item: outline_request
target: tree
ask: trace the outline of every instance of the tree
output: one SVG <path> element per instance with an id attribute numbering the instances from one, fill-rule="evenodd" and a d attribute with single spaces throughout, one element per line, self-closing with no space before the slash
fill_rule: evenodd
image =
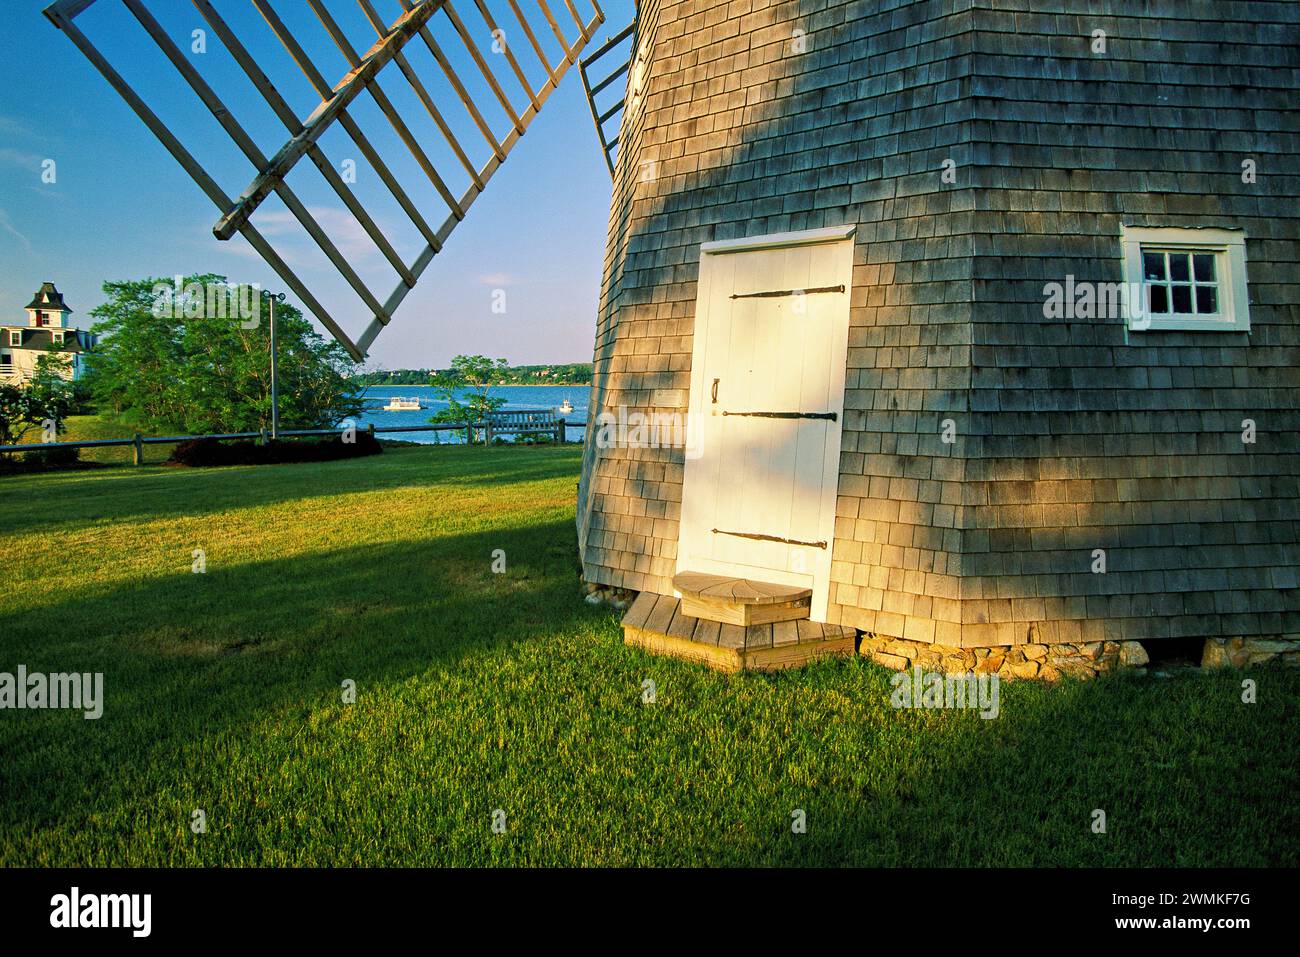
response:
<path id="1" fill-rule="evenodd" d="M 63 376 L 67 361 L 52 351 L 38 357 L 34 373 L 25 385 L 0 385 L 0 445 L 18 445 L 28 433 L 37 428 L 57 433 L 74 405 L 72 384 Z"/>
<path id="2" fill-rule="evenodd" d="M 91 330 L 101 335 L 101 346 L 89 356 L 87 382 L 97 403 L 132 424 L 154 430 L 176 430 L 190 433 L 259 431 L 270 427 L 271 413 L 268 295 L 251 287 L 231 285 L 220 275 L 203 274 L 172 280 L 147 279 L 103 284 L 108 301 L 90 312 L 97 321 Z M 348 378 L 357 367 L 340 345 L 319 335 L 296 307 L 276 303 L 281 428 L 332 428 L 345 418 L 360 415 L 364 403 Z"/>
<path id="3" fill-rule="evenodd" d="M 505 359 L 492 359 L 479 355 L 472 356 L 458 355 L 453 358 L 451 369 L 435 372 L 431 377 L 431 383 L 448 406 L 434 415 L 430 421 L 434 423 L 483 422 L 488 414 L 500 408 L 507 400 L 490 394 L 490 386 L 498 382 L 507 364 Z M 476 435 L 482 430 L 475 429 Z"/>

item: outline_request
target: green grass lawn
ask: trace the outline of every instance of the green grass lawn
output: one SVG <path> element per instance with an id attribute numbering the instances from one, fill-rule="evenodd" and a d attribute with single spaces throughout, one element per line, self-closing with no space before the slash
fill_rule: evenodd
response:
<path id="1" fill-rule="evenodd" d="M 0 710 L 0 862 L 10 865 L 552 865 L 1297 865 L 1300 672 L 1256 671 L 1259 703 L 1241 704 L 1241 674 L 1106 679 L 1088 683 L 1002 685 L 1001 717 L 985 722 L 972 713 L 892 711 L 888 671 L 862 660 L 835 661 L 776 675 L 727 676 L 623 647 L 615 613 L 582 602 L 577 577 L 572 507 L 580 452 L 575 447 L 394 449 L 377 458 L 327 464 L 198 470 L 149 466 L 0 478 L 0 670 L 104 672 L 105 715 L 89 722 L 77 712 Z M 207 574 L 191 573 L 192 549 L 205 549 Z M 1107 834 L 1091 833 L 1092 810 L 1107 812 Z M 190 832 L 193 809 L 206 811 L 207 833 Z M 791 833 L 792 810 L 806 811 L 807 833 Z M 657 683 L 657 703 L 641 703 L 643 680 Z M 356 681 L 357 703 L 342 703 L 343 680 Z M 492 573 L 493 550 L 505 551 L 506 573 Z M 493 810 L 505 811 L 506 833 L 493 833 Z"/>

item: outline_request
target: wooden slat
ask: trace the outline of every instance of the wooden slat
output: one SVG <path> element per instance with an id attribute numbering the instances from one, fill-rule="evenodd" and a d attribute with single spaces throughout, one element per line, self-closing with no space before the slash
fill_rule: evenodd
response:
<path id="1" fill-rule="evenodd" d="M 322 101 L 303 125 L 303 130 L 289 141 L 261 171 L 236 202 L 233 208 L 221 218 L 215 231 L 220 238 L 229 238 L 253 213 L 278 182 L 282 181 L 296 163 L 354 99 L 364 90 L 370 87 L 375 77 L 409 38 L 417 32 L 439 7 L 438 2 L 429 2 L 409 11 L 402 16 L 384 39 L 380 40 L 334 89 L 331 98 Z"/>
<path id="2" fill-rule="evenodd" d="M 820 641 L 824 638 L 824 633 L 821 626 L 817 623 L 805 619 L 797 621 L 799 642 L 813 642 Z"/>
<path id="3" fill-rule="evenodd" d="M 632 35 L 636 28 L 638 22 L 634 19 L 630 24 L 613 37 L 608 39 L 598 48 L 582 60 L 583 64 L 589 66 L 598 60 L 625 39 Z"/>
<path id="4" fill-rule="evenodd" d="M 461 102 L 498 158 L 504 160 L 505 154 L 501 144 L 494 134 L 466 89 L 446 56 L 428 29 L 420 31 L 421 38 L 448 79 Z"/>
<path id="5" fill-rule="evenodd" d="M 719 639 L 721 623 L 699 618 L 694 635 L 694 640 L 703 644 L 714 646 L 719 645 Z"/>
<path id="6" fill-rule="evenodd" d="M 521 119 L 501 87 L 495 75 L 485 61 L 453 7 L 450 3 L 446 3 L 443 8 L 454 28 L 502 107 L 518 131 L 523 133 L 523 127 Z"/>
<path id="7" fill-rule="evenodd" d="M 659 596 L 647 591 L 643 591 L 637 597 L 621 621 L 621 625 L 625 628 L 629 627 L 638 628 L 643 627 L 655 605 Z"/>
<path id="8" fill-rule="evenodd" d="M 599 93 L 610 84 L 626 73 L 630 67 L 630 61 L 623 64 L 607 77 L 596 84 L 590 87 L 591 93 L 594 95 Z"/>
<path id="9" fill-rule="evenodd" d="M 45 9 L 44 15 L 57 25 L 61 26 L 61 19 L 66 19 L 69 23 L 97 0 L 57 0 Z"/>
<path id="10" fill-rule="evenodd" d="M 196 7 L 292 136 L 302 127 L 295 113 L 233 32 L 212 6 L 210 0 L 193 0 Z M 405 263 L 356 196 L 317 144 L 313 143 L 308 152 L 309 158 L 398 274 L 412 286 L 415 281 Z"/>
<path id="11" fill-rule="evenodd" d="M 604 15 L 593 0 L 596 15 L 589 25 L 577 20 L 583 40 L 571 45 L 562 39 L 567 59 L 553 70 L 525 18 L 519 18 L 549 76 L 539 90 L 533 90 L 512 50 L 505 50 L 506 59 L 531 100 L 527 109 L 517 114 L 447 0 L 400 0 L 404 11 L 391 26 L 383 23 L 370 0 L 357 0 L 377 32 L 377 41 L 360 57 L 321 0 L 307 2 L 348 59 L 352 70 L 336 85 L 330 86 L 266 0 L 252 1 L 321 97 L 311 115 L 301 122 L 209 0 L 193 0 L 203 18 L 215 30 L 240 67 L 291 134 L 288 141 L 269 160 L 148 11 L 147 0 L 124 0 L 127 6 L 257 170 L 254 181 L 233 201 L 71 21 L 89 2 L 66 0 L 46 8 L 46 16 L 70 37 L 221 211 L 214 233 L 224 241 L 239 232 L 355 359 L 359 359 L 444 243 L 446 237 L 528 125 Z M 430 43 L 429 19 L 444 9 L 516 127 L 501 143 L 483 126 L 495 154 L 481 170 L 476 170 L 401 50 L 417 34 Z M 276 193 L 374 315 L 361 339 L 354 343 L 251 223 L 251 215 L 272 192 Z M 302 157 L 307 155 L 401 278 L 397 288 L 382 305 L 363 282 L 349 260 L 286 183 L 287 176 Z M 408 267 L 316 142 L 335 121 L 348 133 L 429 244 Z M 452 212 L 442 229 L 433 230 L 347 112 L 362 90 L 369 92 Z M 380 86 L 378 75 L 390 61 L 397 63 L 474 182 L 458 200 Z M 482 0 L 475 0 L 490 27 L 497 26 Z M 458 91 L 473 113 L 475 109 L 462 87 Z M 439 64 L 449 72 L 450 66 L 444 57 Z"/>
<path id="12" fill-rule="evenodd" d="M 696 617 L 740 625 L 748 625 L 809 618 L 810 604 L 808 599 L 785 603 L 754 604 L 701 598 L 689 592 L 682 592 L 682 603 L 688 613 Z"/>
<path id="13" fill-rule="evenodd" d="M 582 40 L 585 42 L 589 37 L 588 29 L 571 0 L 563 0 L 581 34 Z"/>
<path id="14" fill-rule="evenodd" d="M 854 638 L 845 637 L 830 641 L 749 649 L 727 647 L 725 643 L 717 645 L 697 640 L 687 640 L 643 629 L 624 628 L 624 643 L 657 655 L 665 655 L 706 666 L 722 672 L 733 673 L 749 670 L 767 671 L 798 667 L 823 657 L 834 656 L 852 656 L 854 649 Z"/>
<path id="15" fill-rule="evenodd" d="M 690 593 L 701 597 L 752 604 L 772 604 L 789 602 L 811 597 L 811 590 L 800 586 L 790 586 L 735 577 L 687 571 L 676 574 L 672 581 L 675 589 L 684 593 Z"/>
<path id="16" fill-rule="evenodd" d="M 699 664 L 727 673 L 735 673 L 742 670 L 742 651 L 681 639 L 640 629 L 625 629 L 624 643 L 656 655 L 664 655 Z"/>
<path id="17" fill-rule="evenodd" d="M 431 117 L 463 167 L 474 181 L 480 185 L 477 171 L 414 69 L 403 53 L 399 52 L 393 60 Z M 357 0 L 367 18 L 378 35 L 382 37 L 387 29 L 382 19 L 369 0 Z"/>
<path id="18" fill-rule="evenodd" d="M 779 646 L 768 649 L 757 649 L 741 653 L 741 666 L 742 670 L 770 671 L 802 666 L 824 657 L 850 657 L 854 651 L 854 639 L 850 637 L 842 637 L 834 640 L 814 643 Z"/>
<path id="19" fill-rule="evenodd" d="M 130 107 L 219 210 L 228 210 L 233 206 L 230 199 L 206 170 L 72 21 L 47 10 L 47 15 L 71 40 Z M 277 274 L 356 360 L 361 360 L 365 353 L 340 327 L 329 312 L 312 294 L 251 224 L 246 223 L 238 230 L 263 257 Z"/>
<path id="20" fill-rule="evenodd" d="M 720 625 L 718 644 L 721 648 L 743 649 L 745 644 L 745 628 L 736 625 L 724 623 Z"/>
<path id="21" fill-rule="evenodd" d="M 664 633 L 670 636 L 688 640 L 693 639 L 696 623 L 700 620 L 683 614 L 679 603 L 677 603 L 670 622 Z"/>
<path id="22" fill-rule="evenodd" d="M 782 621 L 773 624 L 773 645 L 777 647 L 798 643 L 798 629 L 796 621 Z"/>
<path id="23" fill-rule="evenodd" d="M 644 625 L 644 630 L 664 634 L 671 621 L 673 615 L 679 604 L 678 600 L 671 596 L 657 596 L 656 604 L 648 616 Z"/>
<path id="24" fill-rule="evenodd" d="M 140 0 L 121 0 L 252 164 L 260 170 L 267 167 L 267 158 L 216 93 L 198 72 Z M 365 304 L 377 315 L 383 313 L 383 308 L 333 242 L 285 182 L 280 180 L 271 187 Z"/>
<path id="25" fill-rule="evenodd" d="M 773 646 L 773 624 L 758 624 L 750 625 L 746 628 L 745 645 L 746 650 L 769 648 Z"/>
<path id="26" fill-rule="evenodd" d="M 578 44 L 570 45 L 551 12 L 545 0 L 538 0 L 538 4 L 549 24 L 561 48 L 565 51 L 566 59 L 571 63 L 575 61 Z"/>
<path id="27" fill-rule="evenodd" d="M 502 51 L 518 82 L 534 106 L 540 108 L 536 94 L 514 55 L 511 44 L 503 40 Z M 490 31 L 494 35 L 498 32 L 499 28 L 490 11 L 482 0 L 473 0 Z"/>
<path id="28" fill-rule="evenodd" d="M 746 626 L 749 622 L 746 614 L 747 606 L 738 606 L 725 603 L 700 600 L 689 593 L 683 593 L 681 601 L 688 613 L 698 618 L 724 623 Z"/>
<path id="29" fill-rule="evenodd" d="M 437 235 L 390 169 L 349 114 L 343 111 L 338 118 L 339 125 L 345 130 L 427 243 L 433 244 L 437 239 Z M 332 95 L 331 88 L 319 70 L 280 18 L 269 0 L 251 0 L 268 25 L 319 95 L 326 98 Z M 402 273 L 404 284 L 412 288 L 419 275 L 412 268 Z M 390 316 L 398 304 L 391 299 L 384 305 Z"/>
<path id="30" fill-rule="evenodd" d="M 510 6 L 525 33 L 527 38 L 532 46 L 537 57 L 549 76 L 553 75 L 554 71 L 532 28 L 515 0 L 508 0 Z"/>
<path id="31" fill-rule="evenodd" d="M 365 88 L 441 197 L 458 219 L 463 219 L 465 212 L 434 166 L 431 160 L 380 86 L 376 76 Z M 364 59 L 359 59 L 357 52 L 321 0 L 305 0 L 354 69 L 360 69 L 364 64 Z M 450 9 L 445 3 L 444 8 Z"/>
<path id="32" fill-rule="evenodd" d="M 590 86 L 586 71 L 586 67 L 580 64 L 579 73 L 594 124 L 598 139 L 604 147 L 604 157 L 612 179 L 614 175 L 614 168 L 609 149 L 605 144 L 604 132 L 597 114 L 597 108 L 595 104 L 595 95 Z"/>
<path id="33" fill-rule="evenodd" d="M 485 185 L 500 167 L 505 156 L 517 143 L 522 134 L 519 129 L 513 127 L 498 148 L 499 152 L 490 157 L 480 172 L 481 180 Z M 384 323 L 376 317 L 357 340 L 357 345 L 364 352 L 384 327 Z M 411 266 L 411 273 L 418 279 L 434 258 L 436 250 L 426 246 Z M 544 104 L 571 63 L 573 58 L 558 66 L 555 77 L 547 82 L 539 93 L 539 101 Z M 411 288 L 404 283 L 399 283 L 385 303 L 385 307 L 389 314 L 393 314 Z M 461 199 L 461 207 L 466 211 L 483 191 L 482 187 L 471 184 Z M 444 241 L 458 221 L 454 216 L 446 221 L 438 232 L 439 239 Z M 538 113 L 538 109 L 530 104 L 521 116 L 525 130 Z M 486 131 L 489 140 L 494 143 L 490 131 Z M 472 101 L 467 104 L 473 110 Z M 450 70 L 449 64 L 445 69 Z"/>
<path id="34" fill-rule="evenodd" d="M 599 116 L 597 122 L 602 125 L 611 117 L 618 112 L 624 107 L 625 100 L 621 99 Z"/>

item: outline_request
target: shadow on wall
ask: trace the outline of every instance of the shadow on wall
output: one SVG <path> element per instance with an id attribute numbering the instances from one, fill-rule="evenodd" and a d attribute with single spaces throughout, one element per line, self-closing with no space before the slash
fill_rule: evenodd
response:
<path id="1" fill-rule="evenodd" d="M 902 583 L 922 572 L 930 552 L 950 557 L 948 576 L 961 578 L 963 613 L 971 624 L 1004 626 L 996 640 L 1024 639 L 1034 621 L 1094 622 L 1106 637 L 1145 638 L 1197 634 L 1270 634 L 1296 630 L 1295 589 L 1284 572 L 1300 558 L 1284 509 L 1294 507 L 1298 485 L 1294 477 L 1258 475 L 1225 496 L 1215 476 L 1160 475 L 1134 481 L 1131 490 L 1074 486 L 1066 499 L 1038 462 L 1065 463 L 1087 457 L 1113 460 L 1112 447 L 1125 430 L 1080 406 L 1071 374 L 1088 383 L 1128 362 L 1062 351 L 1077 336 L 1106 351 L 1097 331 L 1041 321 L 1026 302 L 992 303 L 965 316 L 966 339 L 1032 325 L 1033 337 L 978 346 L 964 388 L 923 389 L 926 405 L 913 429 L 938 428 L 946 410 L 962 416 L 975 440 L 953 450 L 962 463 L 962 514 L 951 525 L 935 519 L 931 502 L 903 487 L 907 481 L 933 482 L 922 456 L 903 453 L 906 424 L 863 421 L 865 412 L 903 412 L 886 382 L 921 369 L 873 368 L 874 382 L 846 395 L 846 426 L 842 475 L 871 483 L 862 505 L 899 506 L 909 518 L 840 522 L 836 542 L 884 553 L 871 564 L 888 567 L 890 599 L 905 616 L 928 617 L 930 603 Z M 990 153 L 933 148 L 945 128 L 907 155 L 900 152 L 900 115 L 873 112 L 872 98 L 887 92 L 871 84 L 891 62 L 886 34 L 860 41 L 866 59 L 829 64 L 822 79 L 813 64 L 854 26 L 840 24 L 809 31 L 810 52 L 776 58 L 731 96 L 781 90 L 755 106 L 686 119 L 677 100 L 689 70 L 668 74 L 684 62 L 681 35 L 657 45 L 644 114 L 626 127 L 611 224 L 610 266 L 603 290 L 591 408 L 596 412 L 623 405 L 645 408 L 653 389 L 687 386 L 699 242 L 847 222 L 860 222 L 859 266 L 866 237 L 923 242 L 927 220 L 950 211 L 951 193 L 917 193 L 915 168 L 937 170 L 950 155 L 962 166 L 999 170 Z M 675 489 L 660 482 L 643 492 L 633 470 L 665 459 L 660 451 L 598 448 L 587 442 L 578 512 L 580 543 L 597 531 L 618 565 L 604 539 L 614 534 L 648 534 L 638 517 Z M 917 303 L 923 323 L 937 307 L 914 300 L 925 260 L 918 255 L 870 289 L 855 289 L 855 305 L 880 294 L 889 305 Z M 1039 400 L 1057 401 L 1081 432 L 1028 443 Z M 901 339 L 876 310 L 853 308 L 852 326 L 896 347 Z M 692 106 L 706 110 L 717 79 L 728 75 L 721 51 L 690 90 Z M 636 503 L 603 515 L 592 482 L 606 478 Z M 626 554 L 623 568 L 588 566 L 587 573 L 609 584 L 643 587 Z M 850 457 L 856 450 L 889 469 L 887 493 L 876 493 L 874 476 L 854 473 Z M 1100 260 L 1079 255 L 1080 244 L 1096 237 L 1064 238 L 1058 265 L 1081 271 Z M 654 354 L 654 334 L 681 340 L 686 362 Z M 814 23 L 838 4 L 802 2 L 793 21 Z M 991 362 L 1008 375 L 991 390 L 968 381 Z M 985 209 L 981 212 L 995 232 L 1029 214 Z M 830 185 L 838 163 L 855 165 L 854 188 Z M 1069 369 L 1017 368 L 1060 351 Z M 1108 551 L 1107 574 L 1090 572 L 1093 549 Z M 918 83 L 917 110 L 936 106 L 928 84 Z M 882 601 L 855 578 L 859 608 Z M 1045 238 L 1030 236 L 1023 247 L 1040 264 Z M 1089 385 L 1106 403 L 1097 408 L 1115 412 L 1113 390 Z M 1186 400 L 1214 405 L 1210 388 L 1195 388 Z M 958 532 L 958 548 L 933 544 L 944 531 Z M 984 268 L 995 260 L 971 248 L 969 258 Z M 989 502 L 1007 493 L 1008 508 L 995 515 Z M 922 4 L 904 4 L 910 17 L 924 20 Z M 1000 325 L 980 317 L 1008 309 Z M 1064 624 L 1057 640 L 1075 636 L 1075 625 Z M 1124 330 L 1117 325 L 1103 334 L 1119 342 Z M 906 365 L 907 347 L 892 350 Z M 655 163 L 643 179 L 641 160 Z M 952 4 L 929 4 L 937 14 Z"/>
<path id="2" fill-rule="evenodd" d="M 849 202 L 850 185 L 821 190 L 828 166 L 837 168 L 843 181 L 882 178 L 886 170 L 871 144 L 897 134 L 888 117 L 873 116 L 865 92 L 864 82 L 888 69 L 874 36 L 863 41 L 859 24 L 836 22 L 834 11 L 849 11 L 848 4 L 803 0 L 754 10 L 742 22 L 752 33 L 716 44 L 707 38 L 704 9 L 686 16 L 686 30 L 702 30 L 695 43 L 710 55 L 686 56 L 677 21 L 667 40 L 656 37 L 644 106 L 625 112 L 610 222 L 609 244 L 595 348 L 595 371 L 589 405 L 594 414 L 622 406 L 647 409 L 653 390 L 688 388 L 692 324 L 701 242 L 862 222 L 866 206 Z M 601 526 L 591 482 L 598 475 L 626 475 L 613 462 L 661 461 L 656 455 L 627 449 L 598 450 L 589 426 L 578 505 L 579 541 Z M 683 87 L 690 87 L 691 104 L 713 112 L 687 116 L 681 101 Z M 657 8 L 648 3 L 641 10 L 643 21 L 657 22 Z M 668 355 L 658 351 L 655 335 L 673 339 Z M 756 105 L 736 105 L 760 91 L 763 100 Z M 862 52 L 854 61 L 844 51 L 851 43 Z M 728 81 L 737 76 L 747 85 L 735 90 Z M 708 64 L 705 70 L 687 66 L 687 59 Z M 854 308 L 852 322 L 863 323 L 862 311 Z M 732 53 L 728 47 L 743 41 L 750 44 Z M 929 2 L 938 12 L 951 4 Z M 781 53 L 763 63 L 775 46 Z"/>

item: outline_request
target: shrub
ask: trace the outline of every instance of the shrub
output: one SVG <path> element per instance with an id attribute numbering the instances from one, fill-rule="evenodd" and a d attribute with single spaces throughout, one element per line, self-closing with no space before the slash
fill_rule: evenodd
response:
<path id="1" fill-rule="evenodd" d="M 514 439 L 514 444 L 521 445 L 539 445 L 552 444 L 554 441 L 554 435 L 544 432 L 530 432 L 517 434 Z"/>
<path id="2" fill-rule="evenodd" d="M 226 441 L 208 438 L 193 439 L 177 444 L 168 463 L 192 467 L 206 467 L 238 465 L 282 464 L 331 461 L 379 454 L 384 450 L 379 442 L 367 432 L 357 431 L 353 442 L 344 442 L 341 434 L 326 439 L 280 440 L 270 441 L 264 445 L 250 440 Z"/>
<path id="3" fill-rule="evenodd" d="M 23 462 L 28 465 L 39 468 L 61 468 L 74 467 L 79 464 L 80 449 L 75 448 L 65 448 L 43 449 L 28 451 L 23 453 Z"/>

